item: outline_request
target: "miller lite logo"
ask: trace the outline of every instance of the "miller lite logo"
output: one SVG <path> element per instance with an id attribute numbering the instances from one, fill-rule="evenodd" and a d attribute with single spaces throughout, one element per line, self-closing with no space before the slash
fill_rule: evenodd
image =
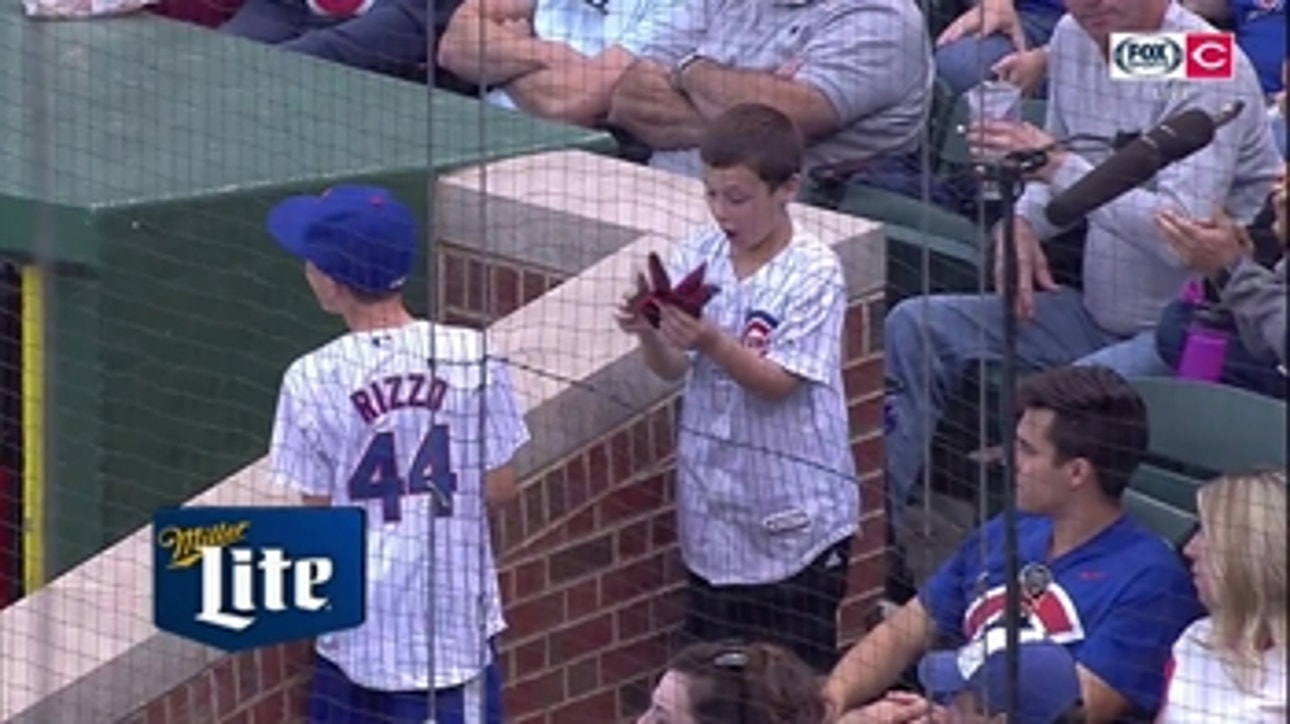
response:
<path id="1" fill-rule="evenodd" d="M 1159 32 L 1155 33 L 1112 33 L 1111 38 L 1110 72 L 1113 79 L 1137 81 L 1166 80 L 1232 80 L 1235 76 L 1236 54 L 1233 34 L 1223 32 L 1205 32 L 1183 33 Z"/>
<path id="2" fill-rule="evenodd" d="M 154 620 L 156 628 L 230 652 L 315 636 L 360 625 L 365 615 L 365 512 L 359 508 L 178 508 L 158 511 L 154 517 Z"/>

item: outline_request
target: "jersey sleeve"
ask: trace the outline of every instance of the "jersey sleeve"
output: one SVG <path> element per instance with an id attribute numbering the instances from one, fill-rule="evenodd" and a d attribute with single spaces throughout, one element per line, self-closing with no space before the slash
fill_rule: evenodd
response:
<path id="1" fill-rule="evenodd" d="M 1171 651 L 1182 632 L 1203 614 L 1194 588 L 1181 565 L 1161 562 L 1144 569 L 1132 566 L 1124 567 L 1130 576 L 1104 620 L 1090 630 L 1077 655 L 1078 662 L 1131 702 L 1139 712 L 1155 712 L 1160 705 Z"/>
<path id="2" fill-rule="evenodd" d="M 782 318 L 772 333 L 767 358 L 792 374 L 812 382 L 827 384 L 841 367 L 842 332 L 846 305 L 845 284 L 840 265 L 830 250 L 827 264 L 817 263 L 807 268 L 798 287 L 788 291 L 789 301 Z"/>
<path id="3" fill-rule="evenodd" d="M 327 456 L 320 429 L 316 407 L 307 396 L 306 387 L 300 380 L 298 368 L 291 368 L 284 377 L 277 403 L 269 453 L 273 480 L 281 486 L 304 495 L 321 496 L 332 494 L 331 463 Z"/>
<path id="4" fill-rule="evenodd" d="M 509 463 L 519 448 L 529 441 L 530 435 L 512 378 L 508 364 L 501 360 L 490 359 L 487 365 L 484 396 L 485 406 L 486 435 L 484 453 L 486 470 L 493 470 Z"/>

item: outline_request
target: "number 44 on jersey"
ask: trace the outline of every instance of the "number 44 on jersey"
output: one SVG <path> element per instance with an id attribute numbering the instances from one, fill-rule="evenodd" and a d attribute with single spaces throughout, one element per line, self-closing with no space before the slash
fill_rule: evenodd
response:
<path id="1" fill-rule="evenodd" d="M 403 517 L 402 503 L 406 496 L 432 495 L 434 515 L 438 517 L 452 516 L 453 498 L 457 491 L 457 476 L 451 466 L 449 427 L 442 424 L 431 427 L 412 454 L 405 474 L 400 471 L 400 452 L 397 448 L 395 434 L 389 431 L 377 433 L 371 440 L 349 479 L 347 488 L 350 500 L 355 502 L 380 501 L 382 519 L 388 523 L 399 522 Z"/>

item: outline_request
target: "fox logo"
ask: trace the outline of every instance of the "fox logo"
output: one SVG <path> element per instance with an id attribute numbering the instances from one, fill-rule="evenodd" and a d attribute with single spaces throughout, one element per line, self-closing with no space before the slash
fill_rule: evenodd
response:
<path id="1" fill-rule="evenodd" d="M 158 531 L 154 548 L 155 623 L 159 629 L 231 652 L 351 628 L 362 623 L 364 615 L 366 521 L 362 508 L 310 509 L 274 508 L 183 508 L 159 511 L 154 518 L 154 530 Z"/>

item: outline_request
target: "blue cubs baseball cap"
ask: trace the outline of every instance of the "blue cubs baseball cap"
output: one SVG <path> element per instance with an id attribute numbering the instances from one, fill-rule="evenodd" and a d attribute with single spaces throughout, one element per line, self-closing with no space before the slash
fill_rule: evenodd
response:
<path id="1" fill-rule="evenodd" d="M 310 263 L 333 280 L 357 291 L 377 294 L 400 289 L 410 274 L 419 239 L 419 230 L 413 213 L 385 188 L 343 185 L 334 187 L 317 196 L 299 196 L 286 199 L 272 209 L 267 220 L 268 231 L 282 247 L 294 256 Z"/>
<path id="2" fill-rule="evenodd" d="M 989 716 L 1007 712 L 1007 683 L 1006 628 L 992 628 L 976 640 L 957 650 L 930 652 L 922 658 L 918 668 L 920 682 L 932 698 L 941 701 L 965 691 L 972 691 L 983 714 Z M 1082 696 L 1075 661 L 1065 648 L 1033 630 L 1023 630 L 1019 632 L 1018 660 L 1019 682 L 1017 714 L 1009 720 L 1014 724 L 1052 724 L 1064 713 L 1081 702 Z"/>

